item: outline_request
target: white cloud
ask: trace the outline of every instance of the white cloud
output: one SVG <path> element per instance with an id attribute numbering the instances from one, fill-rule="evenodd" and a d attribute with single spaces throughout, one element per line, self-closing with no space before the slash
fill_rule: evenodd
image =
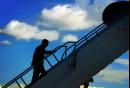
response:
<path id="1" fill-rule="evenodd" d="M 86 19 L 95 23 L 100 24 L 102 21 L 102 14 L 105 8 L 110 4 L 116 1 L 117 0 L 94 0 L 92 4 L 90 4 L 91 0 L 75 0 L 75 3 L 78 5 L 88 13 L 88 19 Z"/>
<path id="2" fill-rule="evenodd" d="M 90 0 L 75 0 L 75 3 L 81 7 L 81 8 L 86 9 L 87 5 L 89 4 Z"/>
<path id="3" fill-rule="evenodd" d="M 42 26 L 49 29 L 55 29 L 64 30 L 73 31 L 80 30 L 84 30 L 97 25 L 101 23 L 102 21 L 102 14 L 106 6 L 107 6 L 111 3 L 116 1 L 114 0 L 94 0 L 94 3 L 93 4 L 89 4 L 90 2 L 90 0 L 76 0 L 74 4 L 72 5 L 68 4 L 62 5 L 57 5 L 50 9 L 43 9 L 41 16 L 41 20 L 38 22 L 37 23 L 38 26 Z"/>
<path id="4" fill-rule="evenodd" d="M 50 40 L 50 41 L 57 40 L 58 40 L 59 36 L 59 33 L 56 31 L 50 30 L 52 31 L 47 30 L 43 30 L 45 31 L 42 31 L 36 34 L 35 38 L 38 39 L 45 39 L 43 38 Z"/>
<path id="5" fill-rule="evenodd" d="M 117 59 L 113 62 L 116 63 L 124 65 L 129 65 L 129 60 L 127 59 L 126 59 L 121 58 Z"/>
<path id="6" fill-rule="evenodd" d="M 116 68 L 114 67 L 113 69 L 113 65 L 111 65 L 106 68 L 96 75 L 98 76 L 94 77 L 99 81 L 113 83 L 124 84 L 122 83 L 127 82 L 124 80 L 129 80 L 129 59 L 127 58 L 128 59 L 121 58 L 117 58 L 119 59 L 116 59 L 113 63 L 115 67 L 115 63 L 117 63 L 123 66 L 123 65 L 126 67 L 118 68 L 120 67 Z"/>
<path id="7" fill-rule="evenodd" d="M 51 31 L 47 30 L 49 31 L 43 30 L 39 30 L 37 26 L 33 26 L 23 22 L 21 22 L 17 20 L 13 20 L 8 24 L 7 25 L 3 30 L 0 30 L 0 33 L 3 33 L 14 37 L 18 39 L 28 40 L 33 39 L 44 39 L 45 38 L 51 41 L 56 40 L 58 39 L 59 35 L 60 34 L 56 31 Z"/>
<path id="8" fill-rule="evenodd" d="M 93 4 L 92 2 L 90 5 L 90 3 L 92 0 L 75 0 L 75 3 L 81 7 L 81 8 L 89 10 L 88 7 L 92 7 L 94 8 L 91 8 L 95 11 L 96 9 L 96 11 L 100 11 L 105 8 L 110 4 L 117 1 L 118 0 L 105 0 L 107 1 L 103 0 L 93 0 Z M 92 6 L 96 6 L 94 7 Z M 95 15 L 96 15 L 96 14 L 95 13 Z"/>
<path id="9" fill-rule="evenodd" d="M 0 34 L 4 33 L 4 32 L 1 28 L 0 30 Z"/>
<path id="10" fill-rule="evenodd" d="M 66 34 L 63 38 L 63 42 L 74 41 L 74 42 L 78 41 L 78 40 L 77 36 L 69 34 L 67 36 Z"/>
<path id="11" fill-rule="evenodd" d="M 79 30 L 83 30 L 87 28 L 91 27 L 97 24 L 96 22 L 90 19 L 89 20 L 88 13 L 84 10 L 82 9 L 78 6 L 74 5 L 70 5 L 66 4 L 67 5 L 58 5 L 50 9 L 43 9 L 41 19 L 41 21 L 39 25 L 43 25 L 47 27 L 50 27 L 61 30 L 67 30 L 72 31 Z"/>
<path id="12" fill-rule="evenodd" d="M 115 1 L 116 0 L 94 0 L 94 3 L 90 5 L 90 3 L 89 5 L 90 0 L 76 0 L 74 4 L 57 5 L 50 9 L 43 9 L 41 13 L 41 19 L 36 21 L 36 25 L 31 25 L 24 22 L 21 22 L 17 20 L 12 20 L 9 24 L 8 23 L 4 29 L 0 29 L 0 34 L 3 33 L 14 37 L 18 39 L 30 40 L 31 39 L 41 39 L 46 38 L 50 40 L 51 41 L 57 40 L 59 38 L 59 34 L 58 30 L 64 30 L 71 31 L 84 30 L 97 25 L 101 23 L 102 21 L 102 13 L 105 7 L 111 3 Z M 74 41 L 77 41 L 77 39 L 76 37 L 66 39 L 65 41 L 72 40 L 72 38 L 73 38 Z M 58 29 L 57 31 L 54 29 Z M 50 30 L 47 30 L 48 28 Z M 46 30 L 44 30 L 45 28 Z"/>
<path id="13" fill-rule="evenodd" d="M 16 20 L 12 20 L 4 29 L 4 32 L 9 35 L 16 37 L 18 39 L 24 39 L 28 40 L 33 38 L 36 33 L 38 32 L 38 28 L 34 26 L 29 25 L 23 22 L 20 22 Z"/>
<path id="14" fill-rule="evenodd" d="M 0 45 L 10 45 L 11 43 L 7 40 L 2 40 L 4 41 L 0 41 Z"/>
<path id="15" fill-rule="evenodd" d="M 121 70 L 112 68 L 108 67 L 110 68 L 107 68 L 100 72 L 97 76 L 98 79 L 103 81 L 104 82 L 117 83 L 121 84 L 125 81 L 124 80 L 129 78 L 129 71 L 127 70 Z"/>

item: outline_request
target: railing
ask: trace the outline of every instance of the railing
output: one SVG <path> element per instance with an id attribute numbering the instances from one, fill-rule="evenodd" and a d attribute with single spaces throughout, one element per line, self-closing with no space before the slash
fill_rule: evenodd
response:
<path id="1" fill-rule="evenodd" d="M 75 50 L 83 46 L 84 44 L 89 43 L 89 41 L 93 39 L 94 38 L 95 38 L 101 34 L 101 33 L 105 32 L 108 28 L 109 27 L 113 24 L 117 22 L 114 20 L 118 18 L 116 18 L 110 21 L 109 22 L 109 26 L 107 26 L 103 23 L 101 24 L 93 30 L 80 39 L 79 41 L 75 42 L 68 42 L 62 45 L 55 48 L 55 50 L 56 52 L 50 55 L 46 55 L 44 60 L 46 63 L 47 65 L 48 63 L 48 67 L 51 67 L 46 70 L 48 70 L 47 73 L 51 71 L 55 67 L 68 57 L 73 51 L 74 50 Z M 24 71 L 9 82 L 1 88 L 7 88 L 11 86 L 12 84 L 16 83 L 16 84 L 19 88 L 23 88 L 19 81 L 23 81 L 22 82 L 24 85 L 25 88 L 29 83 L 27 83 L 23 77 L 28 73 L 35 67 L 31 66 Z M 53 61 L 57 63 L 52 63 L 51 60 L 55 60 L 56 61 Z M 57 57 L 57 53 L 59 53 L 58 56 Z M 59 56 L 60 53 L 61 56 Z M 55 59 L 52 59 L 53 58 Z"/>

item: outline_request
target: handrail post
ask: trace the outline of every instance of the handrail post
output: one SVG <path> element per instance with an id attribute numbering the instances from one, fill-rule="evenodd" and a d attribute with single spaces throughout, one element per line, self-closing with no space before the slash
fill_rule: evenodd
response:
<path id="1" fill-rule="evenodd" d="M 17 80 L 16 81 L 17 85 L 21 88 L 22 88 L 20 84 L 19 84 Z"/>
<path id="2" fill-rule="evenodd" d="M 51 67 L 54 67 L 52 65 L 47 58 L 45 60 L 48 62 Z"/>
<path id="3" fill-rule="evenodd" d="M 52 54 L 58 63 L 59 62 L 60 62 L 56 56 L 55 54 Z"/>
<path id="4" fill-rule="evenodd" d="M 23 78 L 21 76 L 21 79 L 25 85 L 26 87 L 27 85 Z"/>
<path id="5" fill-rule="evenodd" d="M 64 46 L 65 50 L 62 55 L 61 58 L 62 61 L 63 59 L 63 58 L 65 59 L 66 58 L 67 58 L 67 49 L 68 51 L 67 46 L 64 45 L 63 48 Z M 64 55 L 65 57 L 65 58 L 64 57 Z"/>

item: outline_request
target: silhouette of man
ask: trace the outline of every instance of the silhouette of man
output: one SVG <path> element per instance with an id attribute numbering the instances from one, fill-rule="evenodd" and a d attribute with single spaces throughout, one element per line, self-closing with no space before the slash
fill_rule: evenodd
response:
<path id="1" fill-rule="evenodd" d="M 32 64 L 30 65 L 34 66 L 33 75 L 31 84 L 35 83 L 38 79 L 46 75 L 46 72 L 43 65 L 43 59 L 45 54 L 51 54 L 56 51 L 52 50 L 54 51 L 48 51 L 44 49 L 48 46 L 49 41 L 47 39 L 43 39 L 42 42 L 42 44 L 37 47 L 34 52 L 33 57 Z"/>
<path id="2" fill-rule="evenodd" d="M 88 82 L 86 82 L 82 85 L 84 85 L 84 88 L 88 88 L 89 84 L 90 81 L 91 82 L 94 82 L 93 78 L 92 78 L 89 80 L 89 82 Z"/>

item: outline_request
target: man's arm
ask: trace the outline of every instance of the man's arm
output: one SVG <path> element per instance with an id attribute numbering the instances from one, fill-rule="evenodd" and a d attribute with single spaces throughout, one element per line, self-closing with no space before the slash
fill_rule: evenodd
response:
<path id="1" fill-rule="evenodd" d="M 43 53 L 47 54 L 51 54 L 55 52 L 55 50 L 49 51 L 45 50 L 45 52 Z"/>

